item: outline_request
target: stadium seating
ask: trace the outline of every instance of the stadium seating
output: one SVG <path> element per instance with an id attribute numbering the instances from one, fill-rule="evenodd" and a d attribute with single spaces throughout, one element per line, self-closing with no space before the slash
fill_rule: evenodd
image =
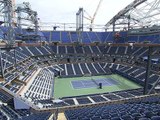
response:
<path id="1" fill-rule="evenodd" d="M 5 103 L 12 99 L 12 96 L 5 92 L 6 91 L 0 90 L 0 100 L 4 103 Z"/>
<path id="2" fill-rule="evenodd" d="M 70 32 L 61 32 L 61 39 L 62 43 L 71 43 L 71 37 Z"/>
<path id="3" fill-rule="evenodd" d="M 122 103 L 116 104 L 106 105 L 95 107 L 87 107 L 78 109 L 70 110 L 66 110 L 65 113 L 67 120 L 78 119 L 82 119 L 87 120 L 85 119 L 102 120 L 118 120 L 116 119 L 123 120 L 138 120 L 144 118 L 150 119 L 152 120 L 156 119 L 155 120 L 159 118 L 159 97 L 147 97 L 149 98 L 144 98 L 140 100 L 136 100 L 126 103 Z"/>
<path id="4" fill-rule="evenodd" d="M 17 61 L 21 61 L 26 58 L 32 56 L 41 56 L 55 54 L 74 54 L 72 53 L 81 54 L 101 54 L 105 54 L 117 56 L 124 56 L 124 55 L 136 57 L 143 57 L 147 56 L 147 52 L 148 50 L 144 47 L 137 47 L 125 46 L 127 47 L 119 46 L 107 46 L 99 45 L 95 46 L 91 45 L 77 45 L 79 46 L 71 45 L 60 45 L 54 46 L 56 45 L 49 45 L 51 46 L 45 45 L 47 46 L 30 46 L 20 47 L 16 48 L 16 57 Z M 5 61 L 8 61 L 8 63 L 13 64 L 14 62 L 14 58 L 13 60 L 14 54 L 13 52 L 3 52 L 2 55 Z M 8 60 L 7 60 L 4 58 L 8 57 Z M 154 50 L 157 51 L 157 49 Z"/>
<path id="5" fill-rule="evenodd" d="M 106 47 L 102 45 L 94 46 L 87 45 L 81 46 L 65 46 L 67 45 L 61 46 L 55 46 L 53 45 L 49 46 L 45 45 L 47 46 L 37 46 L 31 47 L 33 46 L 27 47 L 20 47 L 16 48 L 17 58 L 16 56 L 18 63 L 19 63 L 28 59 L 31 61 L 27 63 L 25 67 L 20 64 L 16 66 L 20 71 L 24 71 L 29 64 L 29 66 L 33 65 L 32 59 L 33 60 L 35 60 L 35 58 L 29 58 L 33 56 L 37 56 L 36 60 L 41 61 L 47 61 L 52 60 L 52 56 L 48 56 L 44 57 L 44 55 L 50 55 L 55 53 L 58 54 L 74 54 L 72 53 L 81 54 L 83 53 L 88 54 L 103 54 L 105 53 L 109 55 L 128 55 L 132 53 L 133 56 L 139 56 L 137 57 L 146 56 L 146 55 L 147 50 L 145 48 L 141 47 L 126 47 L 118 46 L 120 47 L 112 46 L 106 46 Z M 113 64 L 107 64 L 105 67 L 100 65 L 102 64 L 97 62 L 95 63 L 85 63 L 67 64 L 61 65 L 64 70 L 61 72 L 61 76 L 81 76 L 85 74 L 90 74 L 94 75 L 107 74 L 111 71 L 107 68 L 114 69 L 118 69 L 120 65 Z M 144 70 L 140 71 L 142 69 L 140 69 L 136 71 L 133 70 L 137 68 L 133 68 L 129 69 L 126 67 L 123 68 L 128 70 L 124 71 L 125 72 L 131 76 L 136 76 L 135 78 L 140 81 L 142 81 L 141 85 L 142 84 L 145 76 Z M 16 61 L 12 58 L 14 57 L 13 51 L 9 52 L 5 52 L 2 54 L 3 60 L 8 67 L 14 65 L 14 61 Z M 19 76 L 20 74 L 15 71 L 14 73 L 12 70 L 12 73 L 8 72 L 4 74 L 5 79 L 9 82 L 13 80 Z M 153 80 L 150 80 L 152 85 L 154 83 Z M 150 79 L 153 79 L 152 75 Z M 8 59 L 4 58 L 8 57 Z M 55 74 L 57 74 L 55 70 Z M 33 62 L 36 63 L 37 61 Z M 120 70 L 123 71 L 123 69 Z"/>
<path id="6" fill-rule="evenodd" d="M 70 34 L 71 42 L 73 43 L 78 41 L 78 36 L 77 32 L 71 31 Z"/>
<path id="7" fill-rule="evenodd" d="M 38 39 L 40 39 L 42 41 L 52 42 L 69 43 L 77 42 L 78 38 L 78 33 L 74 31 L 39 31 L 38 34 Z M 159 36 L 157 33 L 153 34 L 137 35 L 132 35 L 129 34 L 127 38 L 127 32 L 122 31 L 121 33 L 120 31 L 120 37 L 118 41 L 115 42 L 118 43 L 133 42 L 137 42 L 142 43 L 146 41 L 153 43 L 159 43 L 159 39 L 158 41 Z M 114 36 L 112 32 L 85 32 L 85 30 L 82 34 L 82 42 L 85 43 L 90 43 L 99 42 L 101 43 L 106 42 L 104 43 L 111 42 L 111 44 L 114 40 Z M 27 42 L 32 42 L 34 41 L 26 38 L 28 38 L 27 36 L 35 35 L 35 32 L 33 31 L 28 31 L 25 29 L 19 30 L 21 29 L 15 28 L 14 28 L 16 33 L 15 36 L 17 40 L 24 40 Z M 1 26 L 0 28 L 1 30 L 0 35 L 2 39 L 4 39 L 4 35 L 8 30 L 8 28 L 6 27 Z"/>
<path id="8" fill-rule="evenodd" d="M 75 53 L 74 49 L 75 50 L 73 46 L 67 46 L 67 54 L 74 54 Z"/>
<path id="9" fill-rule="evenodd" d="M 35 113 L 28 116 L 25 116 L 21 118 L 17 119 L 20 120 L 48 120 L 51 115 L 51 113 Z"/>
<path id="10" fill-rule="evenodd" d="M 57 54 L 66 54 L 65 46 L 57 46 Z"/>
<path id="11" fill-rule="evenodd" d="M 142 85 L 143 87 L 144 85 L 144 80 L 146 76 L 145 69 L 140 67 L 127 67 L 129 66 L 125 67 L 118 69 L 119 70 L 114 69 L 114 73 L 115 72 L 121 75 L 130 79 L 131 80 L 132 80 L 138 84 Z M 155 82 L 156 84 L 157 80 L 159 80 L 159 76 L 158 75 L 154 75 L 152 71 L 150 74 L 149 80 L 149 84 L 150 88 Z"/>
<path id="12" fill-rule="evenodd" d="M 41 36 L 47 40 L 49 41 L 47 42 L 59 42 L 66 43 L 77 42 L 78 38 L 78 34 L 76 32 L 64 31 L 42 31 L 43 35 L 39 35 Z M 113 33 L 111 32 L 83 32 L 82 35 L 83 41 L 81 42 L 86 43 L 101 42 L 112 42 L 113 40 Z M 120 40 L 122 41 L 118 41 L 120 42 L 124 42 L 124 40 Z M 123 32 L 122 35 L 123 33 L 123 37 L 125 37 L 125 35 Z"/>
<path id="13" fill-rule="evenodd" d="M 47 40 L 49 42 L 59 42 L 66 43 L 77 42 L 78 38 L 78 34 L 76 32 L 64 31 L 42 31 L 40 35 L 43 40 Z M 113 33 L 111 32 L 83 32 L 82 35 L 83 41 L 81 42 L 86 43 L 100 42 L 101 43 L 106 42 L 110 42 L 112 43 L 114 39 Z M 118 41 L 115 42 L 118 43 L 133 42 L 137 42 L 142 43 L 146 41 L 154 43 L 159 43 L 158 38 L 158 34 L 153 34 L 149 35 L 151 34 L 141 35 L 129 35 L 127 39 L 127 32 L 120 32 L 120 36 L 121 36 Z"/>
<path id="14" fill-rule="evenodd" d="M 26 98 L 31 98 L 32 100 L 37 99 L 50 99 L 52 96 L 52 92 L 54 88 L 54 74 L 52 74 L 52 73 L 47 70 L 49 69 L 44 69 L 40 71 L 40 72 L 35 79 L 29 88 L 24 95 L 25 95 Z"/>
<path id="15" fill-rule="evenodd" d="M 142 89 L 137 90 L 133 90 L 119 91 L 111 93 L 107 93 L 83 96 L 76 96 L 69 98 L 59 98 L 63 102 L 56 103 L 52 98 L 54 94 L 53 92 L 54 86 L 54 77 L 58 76 L 63 77 L 77 77 L 91 75 L 109 75 L 113 73 L 116 73 L 133 81 L 143 86 L 146 73 L 146 69 L 142 67 L 138 66 L 131 65 L 124 65 L 120 63 L 123 61 L 113 62 L 113 58 L 118 58 L 122 59 L 125 55 L 127 60 L 131 58 L 140 58 L 147 55 L 148 50 L 144 47 L 128 46 L 121 46 L 87 45 L 48 45 L 44 46 L 30 46 L 20 47 L 16 48 L 17 57 L 16 55 L 17 64 L 14 68 L 14 55 L 13 51 L 5 52 L 1 55 L 5 64 L 4 65 L 8 63 L 8 68 L 5 72 L 4 76 L 7 81 L 2 85 L 9 90 L 14 93 L 18 93 L 24 84 L 27 84 L 27 80 L 30 75 L 35 71 L 40 68 L 42 69 L 33 81 L 24 94 L 25 99 L 31 100 L 35 105 L 40 106 L 47 109 L 57 107 L 62 107 L 76 105 L 81 105 L 92 104 L 110 101 L 115 100 L 121 100 L 131 98 L 142 95 Z M 109 114 L 110 119 L 133 119 L 137 116 L 145 118 L 146 117 L 150 119 L 156 119 L 159 114 L 147 116 L 148 114 L 146 110 L 143 115 L 139 115 L 139 113 L 128 114 L 124 114 L 120 113 L 120 118 L 114 114 Z M 152 71 L 149 78 L 149 87 L 151 88 L 159 79 L 159 75 L 153 71 Z M 76 60 L 81 57 L 86 56 L 91 58 L 80 62 Z M 98 115 L 98 113 L 94 116 L 90 116 L 91 119 L 100 119 L 105 118 Z M 98 34 L 99 33 L 92 33 L 96 42 L 96 39 L 100 40 Z M 84 33 L 88 36 L 85 40 L 89 43 L 91 42 L 90 40 L 89 33 Z M 2 94 L 2 101 L 9 101 L 6 96 Z M 55 61 L 58 57 L 62 59 L 57 64 Z M 80 115 L 80 119 L 89 119 L 84 117 Z M 96 59 L 101 56 L 106 59 Z M 13 115 L 17 119 L 21 117 Z M 24 117 L 24 119 L 32 119 L 30 118 Z M 65 33 L 64 38 L 65 36 L 70 33 Z M 7 109 L 5 105 L 3 109 Z M 66 40 L 60 39 L 64 42 Z M 69 58 L 70 62 L 66 60 Z M 75 59 L 73 57 L 75 53 Z M 69 37 L 68 39 L 73 39 Z M 21 76 L 21 79 L 18 77 Z M 20 83 L 16 81 L 20 81 Z M 94 59 L 93 61 L 92 56 Z M 8 59 L 5 58 L 8 57 Z M 33 116 L 34 119 L 34 113 Z"/>
<path id="16" fill-rule="evenodd" d="M 84 53 L 87 54 L 91 54 L 92 52 L 91 47 L 89 46 L 84 46 L 83 49 L 84 49 Z"/>
<path id="17" fill-rule="evenodd" d="M 72 120 L 160 120 L 160 56 L 160 46 L 159 48 L 160 39 L 159 26 L 155 25 L 160 21 L 154 16 L 159 14 L 158 6 L 160 2 L 156 1 L 151 3 L 145 0 L 135 0 L 122 10 L 101 29 L 101 25 L 88 26 L 87 24 L 82 25 L 84 21 L 81 18 L 85 16 L 86 12 L 80 9 L 76 15 L 77 22 L 76 26 L 71 26 L 75 24 L 48 23 L 41 22 L 36 11 L 30 9 L 31 7 L 28 2 L 23 2 L 23 5 L 20 4 L 16 5 L 14 0 L 2 0 L 1 9 L 1 17 L 4 18 L 0 22 L 0 39 L 1 43 L 0 60 L 0 120 Z M 130 15 L 130 11 L 134 13 L 133 9 L 141 13 L 140 8 L 151 7 L 148 12 L 145 8 L 147 15 L 138 16 Z M 149 60 L 149 45 L 154 46 L 151 56 L 151 67 L 149 75 L 147 73 L 148 68 L 146 67 Z M 89 17 L 92 24 L 100 3 L 99 4 L 93 18 Z M 148 75 L 148 88 L 144 86 L 146 81 Z M 151 12 L 156 9 L 158 13 Z M 149 16 L 153 18 L 148 20 Z M 58 119 L 58 113 L 61 113 Z M 147 91 L 147 95 L 143 95 Z M 76 31 L 71 31 L 75 29 L 76 27 Z M 146 2 L 145 6 L 142 5 Z M 111 30 L 113 26 L 113 32 Z M 12 42 L 14 44 L 8 44 Z M 57 85 L 62 85 L 61 87 Z"/>
<path id="18" fill-rule="evenodd" d="M 116 100 L 120 100 L 128 98 L 133 98 L 133 97 L 142 95 L 143 93 L 142 89 L 135 89 L 133 90 L 119 91 L 112 93 L 97 94 L 85 95 L 77 96 L 71 97 L 73 96 L 68 97 L 64 97 L 59 99 L 58 102 L 57 102 L 52 99 L 36 99 L 35 98 L 34 103 L 38 105 L 40 103 L 43 107 L 44 108 L 49 108 L 60 107 L 76 105 L 90 104 L 102 102 Z"/>
<path id="19" fill-rule="evenodd" d="M 101 52 L 98 46 L 91 46 L 91 48 L 93 52 L 93 54 L 101 54 Z"/>
<path id="20" fill-rule="evenodd" d="M 2 120 L 6 120 L 10 119 L 15 120 L 38 120 L 36 119 L 41 120 L 49 120 L 47 119 L 52 118 L 54 117 L 49 117 L 53 114 L 49 112 L 47 112 L 35 113 L 30 111 L 29 109 L 19 109 L 17 110 L 12 107 L 13 106 L 1 104 L 0 107 L 0 119 Z"/>
<path id="21" fill-rule="evenodd" d="M 78 76 L 82 76 L 86 74 L 98 75 L 109 74 L 111 73 L 109 69 L 105 68 L 107 69 L 105 69 L 100 65 L 100 63 L 80 63 L 76 64 L 64 64 L 59 66 L 63 68 L 63 71 L 61 71 L 61 77 L 65 77 Z"/>
<path id="22" fill-rule="evenodd" d="M 1 108 L 10 118 L 14 119 L 18 119 L 18 115 L 10 108 L 8 106 L 2 105 Z"/>

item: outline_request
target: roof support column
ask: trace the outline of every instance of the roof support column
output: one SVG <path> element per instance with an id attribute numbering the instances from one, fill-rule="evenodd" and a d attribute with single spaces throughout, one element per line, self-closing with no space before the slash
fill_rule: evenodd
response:
<path id="1" fill-rule="evenodd" d="M 148 57 L 147 66 L 145 80 L 144 89 L 143 94 L 146 95 L 148 90 L 148 86 L 150 73 L 151 67 L 151 56 L 153 49 L 153 47 L 149 46 L 148 49 Z"/>

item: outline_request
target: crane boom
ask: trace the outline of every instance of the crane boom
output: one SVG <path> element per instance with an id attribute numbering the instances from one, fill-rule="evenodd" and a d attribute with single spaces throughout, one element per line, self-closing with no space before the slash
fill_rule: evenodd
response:
<path id="1" fill-rule="evenodd" d="M 83 10 L 86 14 L 88 17 L 86 17 L 86 19 L 91 20 L 92 20 L 92 18 L 88 13 L 86 10 Z"/>
<path id="2" fill-rule="evenodd" d="M 88 20 L 90 21 L 90 32 L 91 30 L 92 32 L 93 26 L 94 21 L 99 9 L 101 4 L 103 0 L 100 0 L 96 9 L 93 15 L 93 17 L 91 17 L 84 9 L 84 11 L 88 17 L 84 16 L 83 17 Z"/>
<path id="3" fill-rule="evenodd" d="M 95 12 L 92 18 L 91 23 L 92 25 L 94 22 L 95 18 L 97 14 L 101 4 L 103 0 L 100 0 L 97 7 Z"/>

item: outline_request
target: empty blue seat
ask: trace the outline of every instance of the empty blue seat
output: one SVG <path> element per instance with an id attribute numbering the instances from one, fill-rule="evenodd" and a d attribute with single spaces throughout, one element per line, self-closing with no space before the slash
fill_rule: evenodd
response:
<path id="1" fill-rule="evenodd" d="M 133 120 L 133 118 L 129 115 L 124 115 L 120 118 L 123 120 Z"/>
<path id="2" fill-rule="evenodd" d="M 90 118 L 83 118 L 80 120 L 90 120 Z"/>
<path id="3" fill-rule="evenodd" d="M 95 116 L 90 119 L 94 120 L 100 120 L 101 119 L 100 116 Z"/>
<path id="4" fill-rule="evenodd" d="M 138 119 L 142 117 L 143 116 L 139 113 L 134 113 L 131 115 L 135 120 L 140 120 Z"/>
<path id="5" fill-rule="evenodd" d="M 153 112 L 149 111 L 144 111 L 144 115 L 149 118 L 150 118 L 155 115 Z"/>
<path id="6" fill-rule="evenodd" d="M 143 118 L 138 119 L 140 120 L 151 120 L 149 118 L 143 117 Z"/>
<path id="7" fill-rule="evenodd" d="M 104 114 L 100 117 L 103 119 L 109 119 L 110 117 L 110 115 L 108 114 Z"/>
<path id="8" fill-rule="evenodd" d="M 153 116 L 152 115 L 151 120 L 160 120 L 160 116 Z"/>
<path id="9" fill-rule="evenodd" d="M 111 120 L 121 120 L 121 118 L 117 117 L 112 117 Z"/>

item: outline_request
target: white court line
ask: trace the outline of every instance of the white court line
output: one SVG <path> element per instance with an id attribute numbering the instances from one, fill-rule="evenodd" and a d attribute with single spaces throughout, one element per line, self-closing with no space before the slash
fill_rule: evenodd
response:
<path id="1" fill-rule="evenodd" d="M 80 81 L 84 87 L 85 89 L 85 86 L 82 80 Z"/>
<path id="2" fill-rule="evenodd" d="M 118 85 L 120 83 L 118 82 L 113 78 L 109 78 L 109 79 L 113 79 L 111 80 L 115 82 L 110 85 Z"/>
<path id="3" fill-rule="evenodd" d="M 102 79 L 104 82 L 105 83 L 109 84 L 104 86 L 116 85 L 114 84 L 112 84 L 108 81 L 106 80 L 110 78 L 102 78 Z M 103 83 L 102 82 L 102 84 L 103 84 Z"/>
<path id="4" fill-rule="evenodd" d="M 74 88 L 74 90 L 77 89 L 84 89 L 82 87 L 76 88 L 75 86 L 75 89 L 73 85 L 71 80 L 70 83 L 72 87 L 73 90 Z M 85 84 L 84 86 L 82 79 L 81 81 L 77 81 L 75 82 L 80 82 L 84 87 L 85 89 Z"/>
<path id="5" fill-rule="evenodd" d="M 112 84 L 108 81 L 106 79 L 103 81 L 107 82 L 108 85 L 114 85 Z"/>
<path id="6" fill-rule="evenodd" d="M 72 81 L 70 81 L 71 86 L 73 90 L 75 89 L 72 84 Z"/>
<path id="7" fill-rule="evenodd" d="M 78 88 L 74 88 L 73 83 L 72 85 L 72 81 L 70 81 L 70 83 L 72 87 L 72 89 L 75 89 L 73 90 L 77 89 L 76 90 L 81 89 L 86 89 L 95 88 L 92 86 L 93 87 L 89 86 L 88 87 L 88 83 L 86 84 L 85 85 L 84 81 L 90 81 L 88 80 L 79 80 L 81 81 L 76 81 L 82 84 L 83 85 Z M 102 78 L 98 79 L 95 79 L 96 82 L 98 82 L 98 80 L 102 82 L 102 85 L 104 82 L 105 86 L 117 85 L 113 83 L 112 84 L 109 80 L 108 82 L 108 79 L 112 79 L 113 78 Z M 93 81 L 91 82 L 94 83 L 95 84 Z M 91 81 L 91 79 L 89 80 Z M 113 80 L 114 80 L 115 79 L 113 79 Z M 106 83 L 107 83 L 107 84 L 106 85 Z"/>

